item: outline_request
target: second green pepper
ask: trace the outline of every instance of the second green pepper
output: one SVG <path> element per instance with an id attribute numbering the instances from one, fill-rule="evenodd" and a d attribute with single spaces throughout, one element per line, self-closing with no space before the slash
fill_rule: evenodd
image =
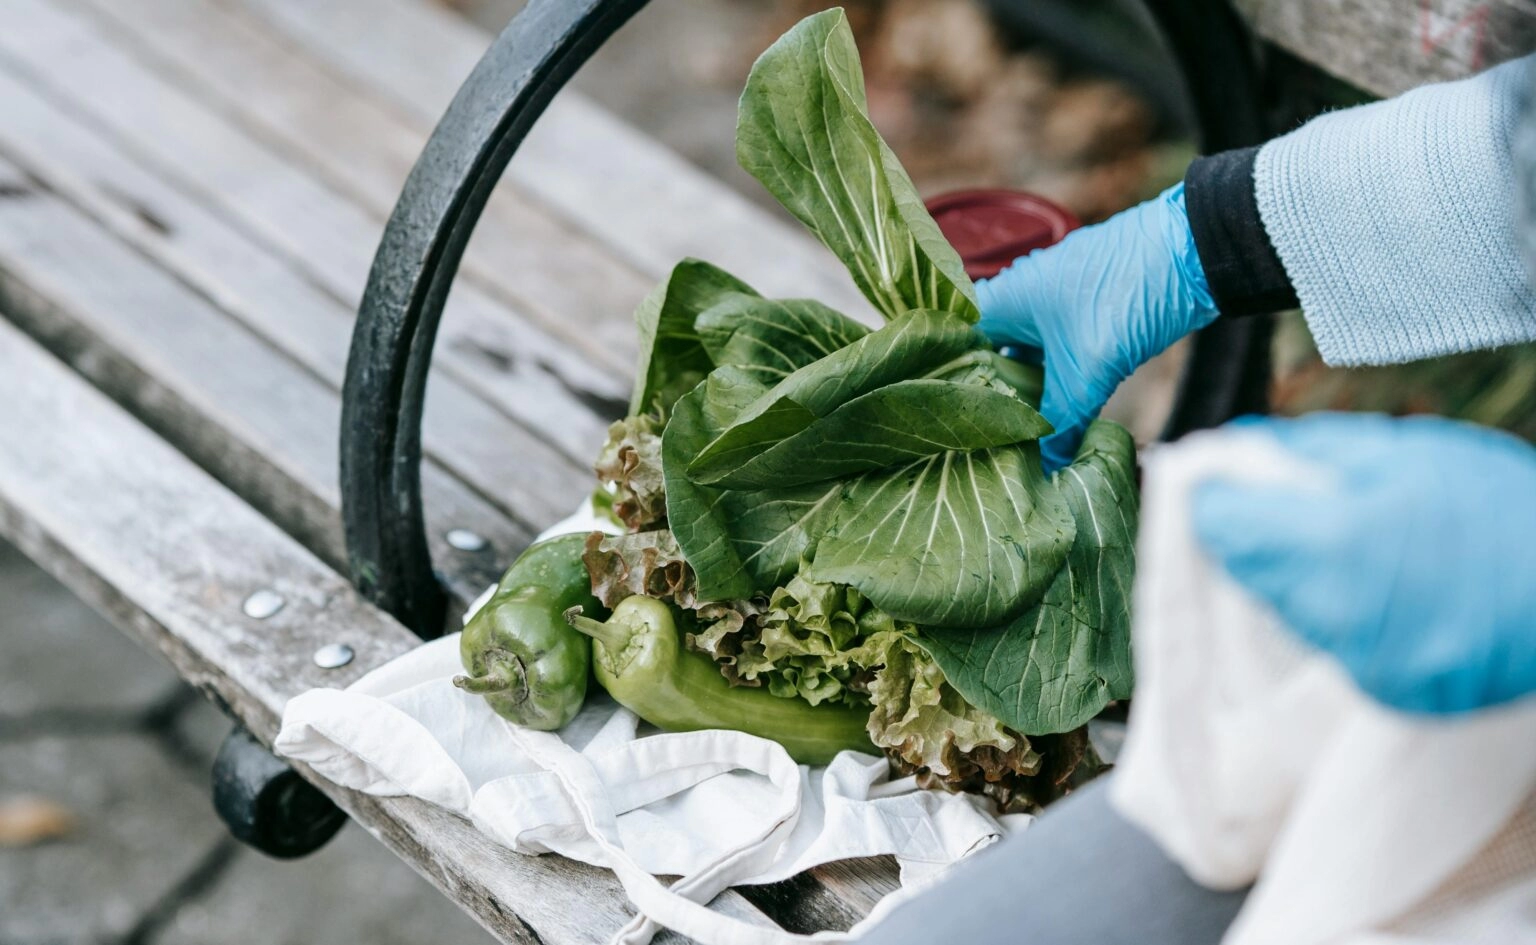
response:
<path id="1" fill-rule="evenodd" d="M 663 601 L 635 595 L 619 603 L 606 623 L 582 615 L 580 606 L 565 613 L 574 628 L 593 638 L 593 667 L 596 677 L 614 699 L 646 721 L 668 732 L 728 728 L 777 741 L 801 764 L 828 764 L 839 751 L 849 749 L 880 755 L 867 736 L 868 709 L 829 705 L 813 706 L 801 700 L 776 696 L 764 689 L 732 686 L 708 656 L 682 649 L 672 611 Z"/>

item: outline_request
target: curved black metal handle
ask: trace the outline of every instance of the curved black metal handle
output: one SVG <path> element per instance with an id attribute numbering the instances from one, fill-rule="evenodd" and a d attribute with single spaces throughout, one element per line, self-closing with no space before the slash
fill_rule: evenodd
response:
<path id="1" fill-rule="evenodd" d="M 422 403 L 431 352 L 443 306 L 466 244 L 489 195 L 519 144 L 552 97 L 607 37 L 645 5 L 645 0 L 533 0 L 498 38 L 458 93 L 409 177 L 377 252 L 355 330 L 343 395 L 340 485 L 353 582 L 366 596 L 426 638 L 439 634 L 445 598 L 430 561 L 422 511 L 420 473 Z M 1184 71 L 1205 150 L 1253 144 L 1266 137 L 1259 83 L 1246 30 L 1224 0 L 1146 0 Z M 1222 422 L 1237 413 L 1262 410 L 1267 382 L 1268 325 L 1264 319 L 1220 320 L 1197 337 L 1165 437 Z"/>
<path id="2" fill-rule="evenodd" d="M 344 387 L 340 451 L 342 508 L 353 582 L 368 598 L 426 639 L 441 633 L 445 598 L 430 561 L 420 491 L 421 418 L 429 361 L 443 308 L 467 242 L 489 196 L 519 144 L 555 94 L 606 39 L 644 5 L 647 0 L 532 0 L 501 34 L 460 89 L 411 172 L 377 251 L 354 331 Z"/>

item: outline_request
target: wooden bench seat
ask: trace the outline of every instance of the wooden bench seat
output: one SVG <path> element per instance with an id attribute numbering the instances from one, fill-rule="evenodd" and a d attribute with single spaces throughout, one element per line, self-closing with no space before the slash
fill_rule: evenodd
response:
<path id="1" fill-rule="evenodd" d="M 346 582 L 337 469 L 342 386 L 352 325 L 380 232 L 425 139 L 491 37 L 423 0 L 7 0 L 0 46 L 0 532 L 177 668 L 263 742 L 271 742 L 284 701 L 311 686 L 339 686 L 417 644 L 417 638 L 359 597 Z M 817 297 L 856 315 L 870 312 L 834 259 L 805 236 L 576 94 L 561 93 L 520 150 L 479 224 L 439 334 L 425 413 L 423 487 L 431 547 L 458 613 L 544 525 L 567 514 L 591 485 L 590 462 L 628 398 L 636 344 L 630 313 L 644 293 L 686 255 L 722 264 L 769 294 Z M 493 846 L 462 821 L 415 801 L 366 798 L 320 783 L 341 806 L 504 941 L 602 942 L 632 911 L 609 873 L 553 857 L 523 858 Z M 796 930 L 848 927 L 896 882 L 891 862 L 833 863 L 789 883 L 725 894 L 716 905 L 731 914 Z M 1439 77 L 1516 48 L 1502 37 L 1467 47 L 1461 0 L 1435 0 L 1431 36 L 1444 47 L 1420 71 Z M 1335 8 L 1413 8 L 1414 3 L 1238 2 L 1257 25 L 1294 47 Z M 1378 92 L 1395 91 L 1412 72 L 1370 71 L 1357 54 L 1338 70 Z M 1487 6 L 1488 24 L 1529 23 L 1532 0 L 1502 0 Z M 316 668 L 311 654 L 329 642 L 353 646 L 357 659 L 338 671 Z M 265 620 L 245 615 L 243 602 L 261 589 L 277 591 L 285 605 Z M 479 550 L 447 541 L 451 530 L 467 529 L 487 540 Z M 1382 42 L 1415 42 L 1400 29 Z"/>
<path id="2" fill-rule="evenodd" d="M 1232 0 L 1255 34 L 1337 77 L 1377 96 L 1389 97 L 1425 83 L 1461 78 L 1495 64 L 1536 51 L 1536 0 Z"/>
<path id="3" fill-rule="evenodd" d="M 13 541 L 115 622 L 167 657 L 181 673 L 264 740 L 271 741 L 286 699 L 311 687 L 340 685 L 418 644 L 418 638 L 356 596 L 346 581 L 290 536 L 9 324 L 0 325 L 0 438 L 26 448 L 7 450 L 0 485 L 0 526 Z M 328 792 L 346 811 L 508 942 L 600 942 L 627 920 L 627 904 L 612 874 L 556 857 L 524 857 L 499 848 L 460 819 L 414 799 L 378 799 L 327 786 Z M 352 666 L 328 672 L 313 665 L 312 653 L 329 643 L 345 643 L 358 654 Z M 284 607 L 265 621 L 244 616 L 242 603 L 260 589 L 281 594 Z M 718 907 L 753 921 L 768 922 L 758 909 L 728 893 Z"/>

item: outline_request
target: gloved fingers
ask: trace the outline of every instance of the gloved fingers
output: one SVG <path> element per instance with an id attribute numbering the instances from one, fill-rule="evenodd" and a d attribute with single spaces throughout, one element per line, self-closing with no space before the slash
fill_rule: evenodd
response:
<path id="1" fill-rule="evenodd" d="M 1048 474 L 1071 464 L 1088 426 L 1099 412 L 1097 406 L 1090 412 L 1082 411 L 1080 400 L 1064 391 L 1059 372 L 1053 372 L 1049 359 L 1045 366 L 1045 379 L 1040 408 L 1041 415 L 1053 426 L 1054 432 L 1040 441 L 1044 469 Z"/>
<path id="2" fill-rule="evenodd" d="M 1360 528 L 1356 504 L 1346 491 L 1213 480 L 1198 486 L 1192 498 L 1192 524 L 1201 546 L 1246 590 L 1270 604 L 1292 630 L 1311 643 L 1336 652 L 1349 645 L 1350 628 L 1370 621 L 1361 608 L 1380 604 L 1367 601 L 1351 583 L 1350 550 Z"/>
<path id="3" fill-rule="evenodd" d="M 1083 438 L 1086 428 L 1086 423 L 1080 426 L 1066 428 L 1041 439 L 1040 446 L 1044 471 L 1048 474 L 1070 465 Z"/>
<path id="4" fill-rule="evenodd" d="M 1040 332 L 1033 316 L 1029 315 L 1015 317 L 1010 314 L 998 314 L 996 309 L 983 308 L 983 314 L 977 326 L 994 346 L 1003 346 L 1039 350 L 1043 348 Z"/>
<path id="5" fill-rule="evenodd" d="M 978 327 L 996 345 L 1014 345 L 1035 348 L 1044 347 L 1037 319 L 1040 311 L 1047 307 L 1048 301 L 1038 289 L 1038 261 L 1031 255 L 1018 258 L 1006 269 L 995 277 L 977 282 L 976 289 L 981 315 Z"/>

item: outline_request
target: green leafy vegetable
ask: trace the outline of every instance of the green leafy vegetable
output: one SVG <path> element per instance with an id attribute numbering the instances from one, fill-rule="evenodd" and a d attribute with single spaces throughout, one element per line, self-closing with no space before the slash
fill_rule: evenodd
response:
<path id="1" fill-rule="evenodd" d="M 1041 470 L 1037 440 L 1051 429 L 1036 410 L 1042 373 L 999 356 L 976 329 L 974 290 L 901 168 L 868 121 L 858 59 L 846 19 L 836 10 L 805 19 L 761 57 L 742 99 L 737 141 L 741 162 L 837 255 L 888 322 L 875 332 L 812 300 L 768 300 L 708 263 L 686 260 L 637 311 L 643 349 L 630 417 L 615 425 L 597 466 L 602 492 L 631 533 L 589 538 L 583 557 L 597 598 L 611 606 L 634 596 L 676 607 L 677 631 L 690 649 L 707 654 L 730 684 L 765 689 L 748 700 L 772 696 L 868 713 L 868 735 L 901 768 L 928 782 L 987 794 L 1008 809 L 1029 809 L 1070 789 L 1098 768 L 1082 725 L 1110 700 L 1128 696 L 1131 680 L 1128 634 L 1136 507 L 1134 449 L 1126 432 L 1104 421 L 1092 425 L 1075 463 L 1048 480 Z"/>
<path id="2" fill-rule="evenodd" d="M 1023 735 L 965 699 L 927 652 L 927 641 L 914 626 L 892 620 L 851 587 L 813 582 L 800 575 L 773 591 L 768 605 L 739 620 L 699 619 L 708 626 L 689 636 L 689 646 L 713 656 L 728 678 L 742 685 L 766 685 L 771 693 L 810 702 L 869 706 L 869 738 L 887 751 L 903 770 L 919 773 L 923 782 L 986 793 L 1007 810 L 1031 810 L 1059 795 L 1062 782 L 1091 775 L 1098 761 L 1084 750 L 1080 733 L 1037 739 Z"/>
<path id="3" fill-rule="evenodd" d="M 692 481 L 686 474 L 688 462 L 710 440 L 734 412 L 756 399 L 764 388 L 741 369 L 728 366 L 717 370 L 677 403 L 663 435 L 662 454 L 669 525 L 697 576 L 700 595 L 707 600 L 742 598 L 785 581 L 829 525 L 844 486 L 838 481 L 788 489 L 745 492 L 718 489 Z"/>
<path id="4" fill-rule="evenodd" d="M 1138 499 L 1134 478 L 1134 446 L 1125 430 L 1102 420 L 1091 425 L 1074 462 L 1055 476 L 1054 487 L 1069 505 L 1077 532 L 1065 567 L 1058 572 L 1040 602 L 1001 627 L 936 632 L 925 635 L 925 645 L 953 684 L 967 699 L 1016 729 L 1033 733 L 1066 732 L 1086 723 L 1111 700 L 1129 698 L 1132 680 L 1128 615 L 1133 572 Z"/>
<path id="5" fill-rule="evenodd" d="M 976 349 L 933 372 L 928 376 L 939 379 L 990 386 L 996 389 L 1009 391 L 1027 403 L 1039 404 L 1043 389 L 1043 372 L 1039 367 L 1023 364 L 1006 357 L 991 349 Z"/>
<path id="6" fill-rule="evenodd" d="M 866 95 L 858 52 L 843 10 L 837 8 L 805 19 L 777 41 L 754 65 L 741 100 L 737 132 L 737 161 L 842 260 L 863 292 L 888 319 L 920 307 L 951 312 L 973 324 L 979 317 L 973 286 L 965 274 L 961 260 L 927 212 L 911 180 L 868 119 Z"/>
<path id="7" fill-rule="evenodd" d="M 732 469 L 768 447 L 801 431 L 851 399 L 942 366 L 985 343 L 974 328 L 943 312 L 915 311 L 806 366 L 797 369 L 745 407 L 694 459 L 687 473 L 699 481 L 710 481 L 711 473 Z"/>
<path id="8" fill-rule="evenodd" d="M 699 316 L 695 323 L 700 338 L 716 366 L 734 365 L 743 368 L 755 379 L 765 384 L 774 384 L 796 371 L 850 344 L 869 333 L 869 328 L 813 300 L 771 300 L 752 295 L 728 295 Z"/>
<path id="9" fill-rule="evenodd" d="M 1073 540 L 1073 522 L 1063 497 L 1046 485 L 1035 443 L 990 450 L 939 453 L 890 470 L 857 478 L 844 493 L 831 529 L 819 542 L 808 572 L 812 579 L 855 586 L 891 616 L 932 627 L 994 626 L 1039 598 L 1064 562 Z"/>
<path id="10" fill-rule="evenodd" d="M 737 464 L 707 464 L 705 474 L 694 474 L 700 464 L 697 460 L 688 470 L 695 480 L 729 488 L 757 489 L 806 484 L 890 467 L 949 450 L 980 450 L 1032 440 L 1050 432 L 1051 426 L 1031 407 L 1012 394 L 989 387 L 951 381 L 919 379 L 896 382 L 856 397 L 799 431 Z"/>
<path id="11" fill-rule="evenodd" d="M 613 515 L 630 530 L 641 531 L 654 527 L 665 519 L 665 496 L 662 472 L 660 422 L 650 414 L 627 417 L 610 425 L 607 441 L 594 466 L 598 481 L 608 488 L 600 494 L 610 503 Z"/>
<path id="12" fill-rule="evenodd" d="M 755 633 L 741 634 L 733 660 L 736 676 L 745 681 L 765 681 L 770 691 L 785 698 L 798 696 L 814 704 L 829 702 L 868 704 L 865 694 L 852 688 L 856 678 L 868 669 L 854 661 L 859 652 L 855 647 L 865 633 L 859 618 L 868 608 L 860 594 L 845 587 L 811 582 L 796 574 L 785 586 L 773 590 L 765 610 L 756 618 Z"/>
<path id="13" fill-rule="evenodd" d="M 964 777 L 980 750 L 987 749 L 996 775 L 1031 776 L 1040 773 L 1041 756 L 1032 749 L 1028 738 L 1009 730 L 997 719 L 971 705 L 953 688 L 913 635 L 894 629 L 875 634 L 865 644 L 859 657 L 881 666 L 868 687 L 872 708 L 869 729 L 874 743 L 890 750 L 909 767 L 948 777 Z"/>
<path id="14" fill-rule="evenodd" d="M 715 266 L 695 259 L 686 259 L 675 267 L 667 280 L 656 288 L 641 304 L 635 314 L 640 340 L 637 379 L 629 410 L 629 414 L 664 413 L 676 399 L 692 388 L 715 366 L 699 335 L 694 323 L 701 313 L 729 295 L 757 295 L 749 286 Z"/>

